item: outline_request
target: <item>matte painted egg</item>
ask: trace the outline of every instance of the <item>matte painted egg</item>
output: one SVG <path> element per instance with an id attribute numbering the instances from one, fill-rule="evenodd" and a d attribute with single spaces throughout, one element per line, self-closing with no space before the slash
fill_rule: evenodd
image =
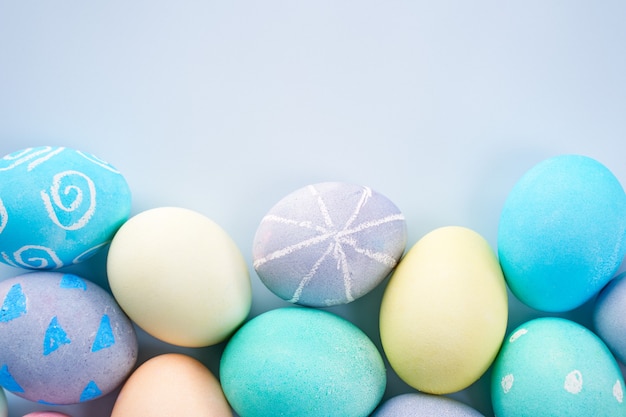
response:
<path id="1" fill-rule="evenodd" d="M 177 353 L 166 353 L 152 358 L 140 365 L 131 375 L 122 388 L 115 402 L 111 417 L 129 417 L 146 416 L 155 417 L 188 416 L 232 417 L 231 409 L 225 398 L 217 378 L 198 360 L 186 355 Z"/>
<path id="2" fill-rule="evenodd" d="M 480 378 L 489 367 L 495 358 L 506 331 L 508 312 L 507 290 L 500 266 L 491 247 L 478 233 L 463 227 L 450 226 L 433 230 L 418 241 L 407 253 L 393 274 L 383 294 L 380 313 L 380 332 L 383 349 L 391 366 L 402 380 L 420 391 L 433 394 L 446 394 L 464 389 Z"/>
<path id="3" fill-rule="evenodd" d="M 407 235 L 404 215 L 390 200 L 368 187 L 340 182 L 327 182 L 307 186 L 297 190 L 280 200 L 263 218 L 255 234 L 253 246 L 253 265 L 262 282 L 279 297 L 290 302 L 308 306 L 321 307 L 349 303 L 368 293 L 381 283 L 397 264 L 405 249 Z"/>
<path id="4" fill-rule="evenodd" d="M 532 320 L 517 327 L 506 340 L 494 364 L 491 382 L 491 393 L 494 412 L 498 416 L 521 417 L 546 417 L 621 416 L 626 415 L 626 404 L 624 400 L 624 380 L 617 363 L 604 343 L 588 329 L 572 321 L 560 318 L 545 317 Z"/>
<path id="5" fill-rule="evenodd" d="M 7 399 L 4 390 L 0 388 L 0 417 L 7 417 L 8 413 L 8 408 Z"/>
<path id="6" fill-rule="evenodd" d="M 131 193 L 125 178 L 111 165 L 86 152 L 62 147 L 44 146 L 20 150 L 4 156 L 0 161 L 0 261 L 13 266 L 30 269 L 52 269 L 78 263 L 89 258 L 110 241 L 117 230 L 129 217 L 131 206 Z"/>
<path id="7" fill-rule="evenodd" d="M 128 220 L 119 230 L 112 241 L 107 257 L 107 270 L 110 287 L 118 303 L 135 323 L 152 336 L 171 344 L 188 347 L 199 347 L 213 345 L 225 340 L 247 318 L 251 305 L 251 286 L 247 264 L 235 243 L 221 227 L 200 213 L 187 209 L 175 207 L 161 207 L 142 212 Z"/>
<path id="8" fill-rule="evenodd" d="M 459 401 L 443 396 L 415 392 L 398 395 L 387 400 L 373 413 L 371 417 L 431 417 L 435 416 L 444 417 L 484 417 L 482 414 L 469 406 Z"/>
<path id="9" fill-rule="evenodd" d="M 498 248 L 499 258 L 508 284 L 511 290 L 522 302 L 535 309 L 552 312 L 562 312 L 576 308 L 592 298 L 614 275 L 626 254 L 626 195 L 618 179 L 601 163 L 589 157 L 577 155 L 561 155 L 543 161 L 532 168 L 521 178 L 510 192 L 501 213 L 498 234 Z"/>
<path id="10" fill-rule="evenodd" d="M 15 394 L 29 400 L 49 404 L 74 404 L 98 398 L 112 391 L 120 385 L 133 368 L 137 355 L 137 340 L 132 324 L 115 302 L 111 295 L 95 284 L 76 275 L 44 271 L 25 274 L 0 282 L 0 368 L 0 385 Z"/>
<path id="11" fill-rule="evenodd" d="M 606 344 L 617 359 L 624 364 L 626 363 L 626 273 L 622 273 L 607 285 L 599 294 L 594 304 L 593 317 L 594 330 L 597 334 Z"/>
<path id="12" fill-rule="evenodd" d="M 357 417 L 367 417 L 381 401 L 386 385 L 386 371 L 381 355 L 368 336 L 350 322 L 334 314 L 316 309 L 291 307 L 268 311 L 252 319 L 236 332 L 224 350 L 220 366 L 220 378 L 226 397 L 235 411 L 242 417 L 291 416 L 326 417 L 330 416 Z"/>
<path id="13" fill-rule="evenodd" d="M 62 413 L 50 411 L 38 411 L 30 413 L 29 413 L 23 416 L 24 417 L 70 417 L 69 415 Z"/>

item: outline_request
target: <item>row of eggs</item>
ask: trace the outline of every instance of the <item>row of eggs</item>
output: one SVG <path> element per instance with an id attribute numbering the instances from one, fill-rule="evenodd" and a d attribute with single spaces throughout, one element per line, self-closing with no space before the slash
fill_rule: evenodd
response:
<path id="1" fill-rule="evenodd" d="M 500 218 L 498 258 L 480 235 L 463 227 L 444 227 L 426 235 L 402 257 L 407 239 L 404 216 L 390 200 L 366 187 L 342 183 L 313 184 L 296 191 L 278 202 L 261 221 L 253 245 L 253 266 L 261 279 L 277 296 L 302 306 L 321 307 L 348 303 L 368 293 L 393 271 L 381 304 L 380 325 L 383 350 L 393 369 L 407 384 L 425 393 L 446 394 L 468 387 L 494 363 L 492 398 L 496 415 L 577 415 L 563 408 L 564 401 L 585 416 L 585 410 L 605 410 L 608 416 L 623 410 L 623 379 L 612 354 L 624 361 L 624 349 L 621 279 L 611 283 L 598 300 L 596 327 L 613 353 L 594 334 L 572 322 L 544 319 L 524 325 L 503 343 L 507 321 L 507 285 L 527 305 L 548 312 L 572 310 L 594 296 L 613 277 L 626 251 L 626 197 L 617 179 L 599 162 L 583 156 L 567 155 L 549 159 L 530 170 L 512 190 Z M 137 346 L 127 316 L 146 332 L 170 344 L 191 347 L 208 346 L 230 338 L 220 366 L 221 388 L 232 406 L 242 417 L 281 413 L 276 405 L 285 406 L 285 415 L 368 415 L 380 403 L 386 382 L 382 357 L 367 336 L 350 323 L 321 310 L 293 308 L 267 312 L 243 325 L 252 303 L 247 264 L 233 241 L 218 225 L 197 212 L 173 207 L 148 210 L 129 219 L 131 194 L 121 174 L 109 164 L 85 152 L 65 148 L 43 147 L 22 150 L 3 157 L 0 169 L 0 260 L 10 265 L 32 269 L 51 269 L 83 261 L 111 241 L 106 266 L 113 297 L 104 301 L 104 291 L 80 277 L 45 272 L 26 274 L 0 283 L 0 363 L 0 384 L 17 395 L 51 404 L 80 402 L 101 396 L 123 381 L 135 365 Z M 380 416 L 415 415 L 400 411 L 409 398 L 379 408 Z M 75 315 L 77 304 L 91 302 L 94 314 Z M 58 377 L 64 384 L 41 384 Z M 591 370 L 582 366 L 593 358 Z M 72 374 L 58 372 L 59 366 Z"/>

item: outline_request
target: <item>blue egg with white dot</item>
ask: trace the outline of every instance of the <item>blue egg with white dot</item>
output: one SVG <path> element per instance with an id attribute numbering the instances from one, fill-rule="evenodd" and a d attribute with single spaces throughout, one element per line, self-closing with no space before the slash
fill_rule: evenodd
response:
<path id="1" fill-rule="evenodd" d="M 508 285 L 518 299 L 534 309 L 550 312 L 564 312 L 579 307 L 598 293 L 615 274 L 626 254 L 626 194 L 619 181 L 606 166 L 592 158 L 580 155 L 560 155 L 545 160 L 531 168 L 515 185 L 508 195 L 501 213 L 498 232 L 498 256 Z"/>
<path id="2" fill-rule="evenodd" d="M 129 218 L 131 206 L 131 194 L 127 182 L 118 170 L 108 163 L 87 152 L 64 147 L 42 146 L 23 149 L 6 155 L 0 159 L 0 262 L 16 267 L 29 269 L 50 270 L 81 262 L 91 257 L 110 242 L 117 229 Z"/>
<path id="3" fill-rule="evenodd" d="M 332 313 L 310 308 L 289 307 L 268 311 L 252 319 L 237 331 L 228 343 L 223 353 L 220 365 L 220 379 L 225 396 L 238 415 L 247 417 L 290 416 L 325 417 L 331 416 L 356 417 L 368 417 L 382 398 L 386 385 L 386 371 L 381 355 L 369 337 L 352 323 Z"/>
<path id="4" fill-rule="evenodd" d="M 32 401 L 48 404 L 75 404 L 91 400 L 107 394 L 119 386 L 129 374 L 136 362 L 138 346 L 135 332 L 132 324 L 110 294 L 95 284 L 79 276 L 59 272 L 37 271 L 0 281 L 0 386 L 14 394 Z"/>
<path id="5" fill-rule="evenodd" d="M 617 362 L 605 344 L 591 331 L 579 324 L 564 318 L 544 317 L 529 321 L 519 326 L 510 333 L 494 363 L 491 379 L 491 396 L 495 415 L 511 417 L 550 417 L 619 416 L 626 415 L 626 404 L 624 400 L 624 380 Z"/>

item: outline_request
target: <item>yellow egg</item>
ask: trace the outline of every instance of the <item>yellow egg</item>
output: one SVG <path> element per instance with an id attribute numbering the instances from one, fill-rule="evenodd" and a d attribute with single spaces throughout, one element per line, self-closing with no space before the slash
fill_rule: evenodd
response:
<path id="1" fill-rule="evenodd" d="M 401 379 L 411 386 L 421 391 L 436 394 L 452 393 L 466 388 L 482 376 L 495 359 L 506 332 L 508 305 L 506 286 L 502 271 L 494 252 L 481 235 L 467 228 L 451 226 L 437 229 L 426 235 L 412 247 L 401 261 L 389 282 L 383 296 L 380 314 L 380 329 L 383 348 L 391 366 Z"/>
<path id="2" fill-rule="evenodd" d="M 201 362 L 184 354 L 168 353 L 151 358 L 136 369 L 121 389 L 112 411 L 111 417 L 135 417 L 142 416 L 159 417 L 182 416 L 232 417 L 232 412 L 224 396 L 220 385 L 216 377 Z"/>

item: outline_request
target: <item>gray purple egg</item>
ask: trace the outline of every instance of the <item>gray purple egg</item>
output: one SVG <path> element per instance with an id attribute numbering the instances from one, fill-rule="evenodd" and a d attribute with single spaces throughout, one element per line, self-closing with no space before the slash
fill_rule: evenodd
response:
<path id="1" fill-rule="evenodd" d="M 0 285 L 0 385 L 14 394 L 32 401 L 48 404 L 74 404 L 94 399 L 107 394 L 119 386 L 129 374 L 136 362 L 138 345 L 136 335 L 132 324 L 109 293 L 95 284 L 76 275 L 57 272 L 32 272 L 4 280 Z"/>
<path id="2" fill-rule="evenodd" d="M 319 307 L 350 303 L 371 291 L 395 268 L 405 249 L 407 236 L 405 218 L 398 208 L 389 199 L 368 187 L 340 182 L 325 182 L 306 186 L 295 191 L 280 200 L 262 219 L 254 237 L 253 248 L 253 265 L 262 282 L 273 292 L 283 299 L 296 304 Z"/>
<path id="3" fill-rule="evenodd" d="M 433 416 L 448 417 L 483 417 L 483 415 L 471 407 L 459 401 L 448 397 L 415 392 L 398 395 L 387 400 L 372 414 L 372 417 L 429 417 Z"/>
<path id="4" fill-rule="evenodd" d="M 595 302 L 593 313 L 593 322 L 596 333 L 606 344 L 613 354 L 622 364 L 626 364 L 626 273 L 622 273 L 608 284 L 599 294 Z"/>

